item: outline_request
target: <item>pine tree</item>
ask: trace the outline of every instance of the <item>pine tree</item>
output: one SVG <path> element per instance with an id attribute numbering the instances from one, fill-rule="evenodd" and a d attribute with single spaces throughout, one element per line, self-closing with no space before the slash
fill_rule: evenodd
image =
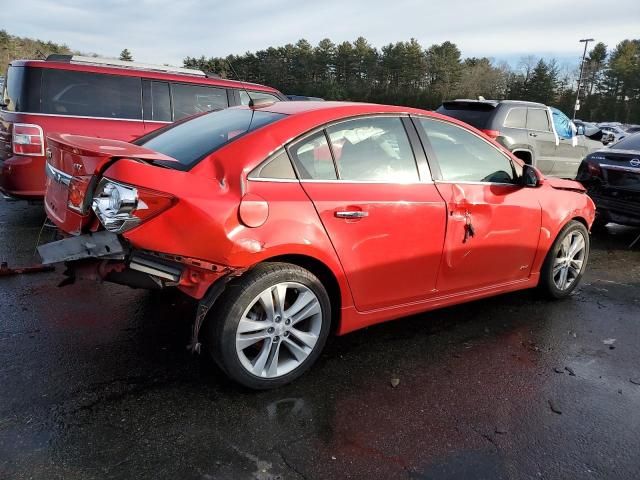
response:
<path id="1" fill-rule="evenodd" d="M 125 50 L 124 48 L 120 54 L 119 59 L 119 60 L 124 61 L 129 61 L 129 62 L 133 61 L 133 58 L 131 53 L 126 47 Z"/>

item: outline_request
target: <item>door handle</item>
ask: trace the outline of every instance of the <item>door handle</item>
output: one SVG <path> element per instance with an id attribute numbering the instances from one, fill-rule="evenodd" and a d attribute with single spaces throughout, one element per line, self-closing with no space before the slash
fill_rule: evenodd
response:
<path id="1" fill-rule="evenodd" d="M 538 135 L 534 133 L 529 133 L 529 136 L 533 137 L 537 137 Z"/>
<path id="2" fill-rule="evenodd" d="M 335 217 L 339 218 L 348 219 L 358 219 L 363 218 L 368 216 L 368 212 L 359 210 L 347 210 L 345 211 L 337 211 L 334 213 Z"/>

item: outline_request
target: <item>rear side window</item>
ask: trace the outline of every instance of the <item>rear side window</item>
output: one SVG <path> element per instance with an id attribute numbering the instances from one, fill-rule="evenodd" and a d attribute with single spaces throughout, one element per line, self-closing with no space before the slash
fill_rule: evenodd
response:
<path id="1" fill-rule="evenodd" d="M 174 121 L 196 114 L 228 107 L 228 101 L 226 89 L 220 88 L 176 83 L 172 85 L 173 111 Z"/>
<path id="2" fill-rule="evenodd" d="M 257 100 L 264 100 L 281 101 L 278 97 L 272 94 L 261 92 L 251 91 L 248 93 L 244 90 L 239 90 L 240 97 L 240 101 L 242 105 L 248 105 L 250 100 L 250 99 Z"/>
<path id="3" fill-rule="evenodd" d="M 6 106 L 5 109 L 9 111 L 39 113 L 40 111 L 40 92 L 42 73 L 42 69 L 25 67 L 8 67 L 7 74 L 3 91 L 3 102 Z"/>
<path id="4" fill-rule="evenodd" d="M 526 128 L 526 124 L 527 108 L 512 108 L 508 112 L 504 122 L 504 127 L 511 128 Z"/>
<path id="5" fill-rule="evenodd" d="M 143 80 L 143 96 L 144 118 L 146 120 L 171 122 L 172 118 L 171 109 L 170 90 L 169 83 L 165 82 L 155 81 Z"/>
<path id="6" fill-rule="evenodd" d="M 250 179 L 255 179 L 259 178 L 266 179 L 278 179 L 295 180 L 296 176 L 288 155 L 284 149 L 274 155 L 250 173 L 248 177 Z"/>
<path id="7" fill-rule="evenodd" d="M 332 156 L 330 148 L 324 131 L 320 131 L 312 135 L 291 146 L 289 150 L 297 166 L 301 179 L 326 180 L 336 180 L 337 178 Z"/>
<path id="8" fill-rule="evenodd" d="M 137 77 L 132 77 L 53 69 L 45 69 L 43 73 L 42 86 L 42 113 L 76 116 L 83 116 L 128 119 L 142 119 L 142 109 L 141 79 Z"/>
<path id="9" fill-rule="evenodd" d="M 535 108 L 529 108 L 527 116 L 527 127 L 529 130 L 544 131 L 551 131 L 548 119 L 547 111 L 545 109 Z"/>
<path id="10" fill-rule="evenodd" d="M 158 132 L 152 132 L 149 136 L 140 138 L 136 143 L 150 149 L 169 156 L 179 161 L 179 166 L 172 162 L 159 162 L 168 167 L 184 170 L 188 169 L 203 158 L 221 147 L 246 133 L 276 121 L 286 115 L 263 111 L 254 111 L 247 109 L 226 109 L 213 112 L 182 122 L 167 127 Z"/>
<path id="11" fill-rule="evenodd" d="M 330 140 L 340 180 L 387 182 L 410 182 L 419 180 L 416 162 L 405 130 L 400 117 L 377 117 L 352 120 L 330 126 L 326 130 Z"/>

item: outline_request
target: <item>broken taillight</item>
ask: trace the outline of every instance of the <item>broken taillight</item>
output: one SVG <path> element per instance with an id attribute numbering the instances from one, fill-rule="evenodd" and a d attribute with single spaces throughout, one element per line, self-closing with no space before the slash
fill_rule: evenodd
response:
<path id="1" fill-rule="evenodd" d="M 93 198 L 92 207 L 101 222 L 106 229 L 115 233 L 121 233 L 137 226 L 141 223 L 154 217 L 169 208 L 176 203 L 176 198 L 169 194 L 141 187 L 129 185 L 103 178 L 99 183 Z"/>
<path id="2" fill-rule="evenodd" d="M 33 124 L 13 123 L 12 143 L 13 151 L 15 155 L 40 156 L 44 156 L 44 136 L 42 128 L 39 125 Z"/>
<path id="3" fill-rule="evenodd" d="M 68 188 L 68 207 L 73 210 L 84 215 L 88 210 L 88 204 L 86 197 L 90 182 L 92 177 L 90 175 L 86 176 L 75 176 L 71 178 Z"/>

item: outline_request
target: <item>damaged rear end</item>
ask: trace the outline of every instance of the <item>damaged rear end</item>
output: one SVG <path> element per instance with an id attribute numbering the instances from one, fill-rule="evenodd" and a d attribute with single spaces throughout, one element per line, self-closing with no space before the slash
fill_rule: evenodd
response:
<path id="1" fill-rule="evenodd" d="M 153 289 L 174 286 L 197 298 L 201 298 L 212 283 L 230 270 L 226 267 L 178 253 L 151 250 L 140 234 L 135 242 L 127 237 L 130 232 L 178 204 L 177 194 L 136 184 L 146 180 L 150 183 L 171 185 L 174 175 L 187 174 L 166 168 L 176 159 L 140 146 L 120 141 L 78 136 L 53 134 L 49 137 L 46 168 L 47 178 L 45 201 L 45 212 L 67 238 L 37 247 L 44 265 L 65 262 L 67 279 L 62 284 L 72 283 L 77 279 L 104 280 L 139 288 Z M 119 180 L 117 172 L 138 171 L 132 176 L 137 183 Z M 112 168 L 117 164 L 119 169 Z"/>

